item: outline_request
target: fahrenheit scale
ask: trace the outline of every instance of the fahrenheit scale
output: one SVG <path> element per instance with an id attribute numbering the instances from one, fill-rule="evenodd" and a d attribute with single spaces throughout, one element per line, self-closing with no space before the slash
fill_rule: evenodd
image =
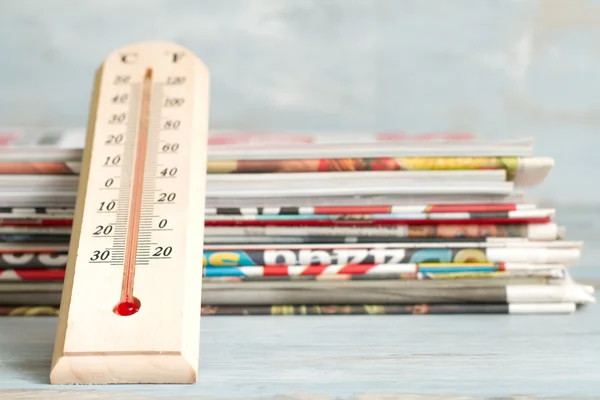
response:
<path id="1" fill-rule="evenodd" d="M 196 381 L 198 367 L 204 216 L 209 104 L 209 75 L 205 66 L 191 51 L 174 44 L 148 41 L 124 47 L 109 55 L 97 73 L 81 172 L 50 380 L 53 384 L 166 383 L 192 383 Z"/>

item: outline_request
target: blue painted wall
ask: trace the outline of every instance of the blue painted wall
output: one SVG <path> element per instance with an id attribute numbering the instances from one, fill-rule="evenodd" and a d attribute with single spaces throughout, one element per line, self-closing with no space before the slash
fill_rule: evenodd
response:
<path id="1" fill-rule="evenodd" d="M 460 130 L 491 138 L 535 136 L 539 155 L 555 156 L 557 164 L 548 181 L 532 194 L 564 204 L 600 204 L 600 190 L 595 180 L 600 162 L 598 151 L 600 143 L 600 2 L 580 0 L 363 0 L 142 0 L 4 0 L 0 2 L 0 126 L 77 127 L 85 126 L 93 72 L 109 51 L 131 42 L 156 39 L 180 42 L 203 58 L 212 72 L 211 127 L 216 128 L 276 130 L 405 130 L 409 132 Z"/>

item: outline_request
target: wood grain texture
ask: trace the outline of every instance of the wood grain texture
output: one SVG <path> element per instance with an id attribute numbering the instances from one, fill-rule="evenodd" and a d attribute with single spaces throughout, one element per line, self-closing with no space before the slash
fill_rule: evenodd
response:
<path id="1" fill-rule="evenodd" d="M 567 399 L 594 398 L 600 393 L 600 343 L 597 338 L 600 327 L 600 307 L 592 306 L 573 315 L 444 316 L 228 317 L 207 317 L 202 320 L 199 381 L 196 385 L 157 385 L 63 386 L 49 385 L 48 377 L 57 318 L 51 317 L 0 317 L 0 398 L 37 399 L 169 398 L 306 400 L 311 399 L 393 400 L 400 399 L 459 399 L 492 398 L 496 399 L 563 398 Z"/>

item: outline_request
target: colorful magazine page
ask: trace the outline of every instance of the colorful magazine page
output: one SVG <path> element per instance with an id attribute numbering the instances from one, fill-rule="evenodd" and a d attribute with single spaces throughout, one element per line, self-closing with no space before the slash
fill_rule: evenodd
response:
<path id="1" fill-rule="evenodd" d="M 482 237 L 513 237 L 544 241 L 563 239 L 565 229 L 554 223 L 534 224 L 506 224 L 502 225 L 490 224 L 481 224 L 397 225 L 383 225 L 374 227 L 330 226 L 325 227 L 319 226 L 297 226 L 291 227 L 283 226 L 207 226 L 204 230 L 206 236 L 266 236 L 282 237 L 289 236 L 357 236 L 386 237 L 390 236 L 412 238 L 444 238 L 471 237 L 475 238 Z"/>
<path id="2" fill-rule="evenodd" d="M 525 158 L 513 157 L 406 157 L 404 158 L 367 158 L 319 159 L 315 158 L 309 159 L 285 160 L 280 159 L 262 160 L 224 160 L 220 161 L 210 160 L 208 164 L 208 174 L 215 174 L 278 173 L 343 172 L 372 171 L 431 171 L 452 170 L 456 171 L 473 170 L 505 170 L 507 174 L 507 180 L 518 182 L 518 186 L 535 186 L 540 184 L 550 172 L 554 164 L 553 159 L 546 157 L 529 157 Z"/>
<path id="3" fill-rule="evenodd" d="M 506 181 L 507 177 L 506 170 L 446 170 L 416 171 L 402 170 L 400 171 L 355 171 L 351 173 L 343 172 L 322 172 L 318 174 L 309 172 L 287 173 L 255 173 L 233 174 L 215 174 L 207 175 L 207 182 L 214 184 L 218 183 L 237 184 L 250 184 L 266 182 L 296 184 L 304 184 L 308 182 L 328 182 L 336 184 L 346 183 L 359 184 L 365 181 L 380 181 L 392 185 L 399 181 L 419 181 L 423 180 L 432 181 Z"/>
<path id="4" fill-rule="evenodd" d="M 66 188 L 77 189 L 79 181 L 79 176 L 75 175 L 69 175 L 36 174 L 32 175 L 0 175 L 0 191 L 18 189 L 47 188 Z"/>
<path id="5" fill-rule="evenodd" d="M 284 247 L 277 249 L 249 249 L 211 250 L 211 245 L 204 252 L 204 265 L 217 267 L 267 265 L 319 265 L 342 264 L 390 264 L 420 262 L 500 262 L 533 263 L 539 264 L 548 263 L 574 264 L 580 260 L 581 250 L 577 248 L 556 248 L 507 246 L 503 247 L 450 247 L 438 248 L 416 247 L 412 248 L 376 247 L 321 249 L 311 246 L 295 249 Z"/>
<path id="6" fill-rule="evenodd" d="M 357 158 L 404 157 L 527 157 L 533 155 L 533 142 L 518 141 L 513 143 L 491 142 L 437 142 L 425 144 L 421 142 L 354 143 L 276 145 L 267 143 L 260 146 L 220 146 L 210 148 L 209 160 L 270 160 L 276 155 L 278 159 L 283 160 L 317 158 Z"/>
<path id="7" fill-rule="evenodd" d="M 328 196 L 353 196 L 386 195 L 407 195 L 411 196 L 418 195 L 466 195 L 473 194 L 502 196 L 509 195 L 513 190 L 513 182 L 458 182 L 454 181 L 407 182 L 394 186 L 385 185 L 376 181 L 371 183 L 366 183 L 360 186 L 342 185 L 338 187 L 317 182 L 309 187 L 303 187 L 282 185 L 282 187 L 270 184 L 257 184 L 242 188 L 230 185 L 224 185 L 214 189 L 207 183 L 207 198 L 252 198 L 259 199 L 273 196 L 282 197 L 292 197 L 297 198 L 301 197 Z"/>
<path id="8" fill-rule="evenodd" d="M 297 198 L 319 196 L 323 197 L 330 196 L 393 195 L 441 195 L 448 194 L 452 195 L 475 194 L 503 196 L 510 194 L 513 189 L 513 183 L 504 181 L 492 182 L 434 181 L 427 182 L 417 181 L 406 181 L 391 186 L 379 180 L 371 181 L 366 180 L 360 185 L 344 184 L 338 185 L 328 182 L 315 182 L 311 185 L 307 182 L 297 185 L 286 183 L 279 185 L 268 182 L 257 183 L 250 185 L 213 184 L 207 181 L 206 188 L 206 198 L 251 198 L 258 199 L 276 196 Z M 76 204 L 77 186 L 60 188 L 41 186 L 27 186 L 15 188 L 0 186 L 0 206 L 13 206 L 18 203 L 27 206 L 54 206 L 59 204 L 67 206 Z M 41 200 L 49 202 L 44 204 Z"/>
<path id="9" fill-rule="evenodd" d="M 74 207 L 77 193 L 75 188 L 71 189 L 46 191 L 43 189 L 35 188 L 31 189 L 27 189 L 19 190 L 18 192 L 8 191 L 4 191 L 0 192 L 0 208 L 9 208 L 18 205 L 24 207 L 30 207 L 34 208 L 39 207 Z"/>
<path id="10" fill-rule="evenodd" d="M 449 205 L 456 204 L 480 204 L 484 203 L 511 204 L 529 203 L 532 201 L 525 197 L 523 193 L 514 191 L 509 194 L 501 196 L 486 194 L 443 194 L 399 195 L 383 195 L 379 194 L 371 195 L 325 196 L 316 195 L 311 197 L 298 198 L 277 196 L 268 197 L 260 199 L 254 198 L 206 198 L 206 208 L 241 207 L 282 207 L 339 206 L 371 206 L 385 204 L 392 204 L 404 206 L 428 204 L 436 203 Z"/>
<path id="11" fill-rule="evenodd" d="M 207 176 L 207 184 L 209 188 L 233 186 L 278 185 L 278 186 L 309 187 L 318 184 L 330 186 L 334 185 L 338 186 L 350 184 L 354 186 L 371 185 L 377 183 L 383 186 L 387 185 L 392 186 L 405 183 L 413 184 L 417 182 L 429 181 L 438 182 L 506 182 L 506 170 L 478 170 L 476 171 L 372 171 L 347 173 L 329 172 L 317 174 L 309 173 L 277 174 L 219 174 Z M 15 188 L 77 188 L 79 181 L 79 176 L 75 175 L 36 175 L 0 175 L 0 190 L 11 190 Z"/>
<path id="12" fill-rule="evenodd" d="M 229 218 L 213 217 L 205 219 L 205 226 L 351 226 L 355 227 L 366 226 L 412 225 L 453 224 L 512 224 L 535 223 L 548 223 L 552 221 L 552 218 L 548 216 L 542 217 L 521 217 L 514 218 L 493 216 L 486 218 L 465 218 L 459 217 L 455 219 L 443 218 L 445 219 L 434 219 L 404 218 L 402 215 L 397 218 L 393 215 L 388 214 L 382 215 L 373 214 L 369 215 L 347 214 L 349 215 L 330 215 L 306 216 L 296 219 L 287 217 L 279 218 L 268 216 L 262 216 L 235 218 Z M 5 226 L 9 224 L 1 224 Z"/>
<path id="13" fill-rule="evenodd" d="M 538 185 L 544 181 L 554 165 L 553 159 L 541 157 L 520 158 L 512 157 L 487 157 L 471 158 L 449 157 L 415 157 L 411 158 L 379 158 L 367 159 L 363 158 L 345 159 L 249 160 L 208 160 L 208 174 L 284 173 L 317 173 L 342 171 L 346 172 L 365 171 L 430 171 L 451 170 L 458 171 L 481 170 L 505 170 L 509 181 L 514 181 L 517 187 L 528 187 Z M 14 160 L 0 161 L 0 175 L 38 175 L 42 174 L 61 175 L 76 175 L 80 173 L 81 161 L 67 161 L 53 160 L 49 156 L 47 160 Z"/>
<path id="14" fill-rule="evenodd" d="M 453 248 L 521 248 L 552 249 L 572 249 L 581 250 L 583 246 L 583 241 L 568 241 L 564 240 L 546 241 L 534 241 L 526 239 L 516 238 L 510 238 L 510 240 L 504 240 L 507 238 L 501 238 L 487 237 L 485 241 L 455 241 L 451 238 L 434 242 L 425 242 L 421 243 L 415 242 L 393 243 L 379 242 L 367 243 L 311 244 L 270 244 L 220 245 L 208 244 L 204 247 L 205 251 L 223 251 L 238 250 L 243 251 L 266 250 L 274 250 L 279 251 L 312 249 L 321 250 L 374 249 L 401 249 L 424 248 L 438 249 Z"/>

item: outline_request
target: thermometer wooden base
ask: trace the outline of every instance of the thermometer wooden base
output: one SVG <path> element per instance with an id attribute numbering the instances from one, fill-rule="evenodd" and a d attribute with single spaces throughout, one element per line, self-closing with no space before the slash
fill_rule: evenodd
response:
<path id="1" fill-rule="evenodd" d="M 204 64 L 187 49 L 169 43 L 149 42 L 126 46 L 110 54 L 97 73 L 82 166 L 50 379 L 53 384 L 193 383 L 197 380 L 200 335 L 201 291 L 206 168 L 209 108 L 209 74 Z"/>

